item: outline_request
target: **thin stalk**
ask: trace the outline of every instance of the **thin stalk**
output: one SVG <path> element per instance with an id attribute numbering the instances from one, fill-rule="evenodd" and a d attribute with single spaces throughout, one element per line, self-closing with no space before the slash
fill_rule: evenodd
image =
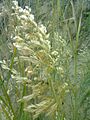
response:
<path id="1" fill-rule="evenodd" d="M 73 17 L 74 19 L 75 29 L 77 32 L 77 23 L 75 11 L 74 5 L 72 0 L 70 2 L 72 7 L 72 11 Z"/>
<path id="2" fill-rule="evenodd" d="M 1 105 L 3 111 L 7 120 L 11 120 L 11 118 L 9 114 L 3 105 Z"/>
<path id="3" fill-rule="evenodd" d="M 19 119 L 22 120 L 24 118 L 26 120 L 27 118 L 27 116 L 25 112 L 23 111 L 24 107 L 24 103 L 22 103 L 20 104 L 19 117 L 20 115 Z M 19 66 L 19 70 L 21 74 L 21 76 L 25 77 L 23 76 L 25 76 L 24 67 L 24 63 L 20 61 L 19 57 L 18 59 L 19 63 L 18 62 Z M 26 85 L 24 85 L 23 88 L 22 93 L 22 97 L 26 95 Z"/>
<path id="4" fill-rule="evenodd" d="M 7 93 L 6 87 L 5 87 L 3 83 L 1 87 L 2 87 L 3 96 L 4 94 L 6 101 L 1 97 L 0 98 L 3 102 L 5 104 L 10 107 L 7 108 L 11 107 L 10 108 L 14 116 L 14 120 L 16 120 L 16 117 L 13 106 L 12 107 L 12 103 L 8 94 Z M 0 80 L 3 81 L 1 77 L 0 75 Z"/>
<path id="5" fill-rule="evenodd" d="M 74 56 L 75 66 L 75 76 L 77 76 L 77 58 L 78 60 L 77 56 L 78 58 L 77 53 L 78 49 L 79 37 L 81 26 L 82 14 L 82 10 L 81 12 L 81 16 L 80 16 L 78 28 L 76 36 L 76 43 Z"/>
<path id="6" fill-rule="evenodd" d="M 6 106 L 9 108 L 8 104 L 7 103 L 3 98 L 4 97 L 0 96 L 0 99 L 4 104 Z"/>
<path id="7" fill-rule="evenodd" d="M 57 98 L 56 95 L 53 84 L 52 79 L 49 79 L 49 83 L 52 94 L 55 99 L 56 103 L 57 102 Z"/>
<path id="8" fill-rule="evenodd" d="M 53 49 L 53 45 L 54 41 L 53 37 L 55 30 L 55 13 L 54 4 L 54 0 L 52 0 L 52 19 L 51 17 L 52 26 L 51 37 L 50 41 L 51 45 L 51 52 Z"/>
<path id="9" fill-rule="evenodd" d="M 39 12 L 40 4 L 40 0 L 35 0 L 36 8 L 36 21 L 38 21 L 39 14 L 40 10 Z"/>
<path id="10" fill-rule="evenodd" d="M 7 91 L 3 83 L 2 87 L 2 91 L 4 95 L 5 96 L 8 103 L 12 112 L 14 116 L 14 120 L 16 120 L 16 117 L 13 106 L 12 107 L 12 103 L 8 94 L 7 95 Z"/>
<path id="11" fill-rule="evenodd" d="M 10 71 L 8 73 L 7 79 L 9 83 L 10 76 L 11 78 L 11 73 L 14 63 L 14 59 L 16 55 L 16 48 L 14 46 L 13 53 L 12 57 L 10 61 L 11 61 L 10 66 L 9 65 Z M 8 85 L 8 84 L 7 83 L 7 85 Z"/>
<path id="12" fill-rule="evenodd" d="M 57 31 L 59 31 L 59 26 L 60 20 L 59 22 L 59 17 L 61 17 L 61 11 L 60 0 L 57 0 L 57 14 L 56 12 L 57 16 L 57 24 L 56 22 L 57 26 Z"/>

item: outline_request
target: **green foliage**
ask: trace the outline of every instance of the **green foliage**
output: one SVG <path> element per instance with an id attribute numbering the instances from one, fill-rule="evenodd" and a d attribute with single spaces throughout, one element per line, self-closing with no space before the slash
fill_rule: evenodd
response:
<path id="1" fill-rule="evenodd" d="M 83 16 L 83 3 L 80 7 L 80 0 L 75 2 L 71 1 L 66 1 L 66 0 L 62 2 L 58 0 L 54 1 L 52 0 L 48 1 L 41 1 L 39 0 L 31 2 L 37 6 L 32 6 L 33 11 L 36 15 L 36 21 L 45 20 L 44 22 L 48 27 L 49 35 L 45 26 L 41 23 L 36 24 L 34 16 L 31 12 L 31 8 L 23 5 L 21 1 L 19 1 L 21 5 L 25 7 L 23 8 L 19 6 L 17 1 L 10 2 L 5 1 L 6 10 L 7 10 L 8 19 L 7 26 L 3 26 L 1 36 L 1 49 L 3 53 L 3 49 L 4 44 L 7 48 L 5 49 L 7 50 L 9 46 L 9 52 L 7 56 L 7 59 L 3 58 L 3 54 L 1 52 L 0 71 L 0 120 L 34 120 L 32 119 L 40 120 L 89 120 L 90 116 L 90 84 L 90 71 L 89 64 L 90 60 L 89 47 L 85 47 L 85 45 L 79 46 L 81 42 L 81 36 L 83 32 L 82 21 L 85 25 L 85 29 L 88 28 L 89 16 L 84 23 Z M 25 0 L 25 4 L 25 5 L 30 2 Z M 45 11 L 49 5 L 49 11 Z M 8 34 L 5 37 L 4 34 L 6 33 Z M 7 41 L 5 44 L 2 42 Z M 50 10 L 50 16 L 48 15 Z M 2 11 L 3 14 L 5 11 Z M 72 25 L 72 21 L 74 22 Z"/>

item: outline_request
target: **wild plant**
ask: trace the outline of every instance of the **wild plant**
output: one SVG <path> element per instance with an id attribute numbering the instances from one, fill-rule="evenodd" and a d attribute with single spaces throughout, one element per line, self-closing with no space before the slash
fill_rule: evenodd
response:
<path id="1" fill-rule="evenodd" d="M 31 9 L 26 6 L 24 10 L 20 7 L 19 7 L 17 2 L 15 1 L 13 2 L 12 11 L 13 11 L 10 17 L 15 19 L 11 19 L 12 27 L 11 39 L 13 39 L 13 43 L 12 47 L 14 51 L 11 52 L 15 53 L 13 67 L 14 68 L 9 68 L 4 64 L 1 66 L 5 69 L 11 70 L 10 71 L 10 77 L 12 80 L 16 80 L 16 88 L 18 85 L 18 91 L 21 91 L 19 96 L 16 96 L 16 99 L 18 99 L 18 102 L 21 102 L 19 107 L 20 107 L 20 117 L 19 119 L 22 119 L 23 109 L 31 113 L 31 115 L 34 119 L 38 117 L 42 112 L 44 116 L 51 116 L 51 119 L 57 119 L 61 117 L 64 117 L 60 114 L 62 103 L 63 105 L 64 94 L 66 94 L 66 90 L 68 89 L 68 83 L 65 81 L 61 81 L 60 79 L 65 79 L 64 76 L 64 72 L 63 68 L 64 66 L 62 62 L 58 61 L 58 60 L 60 56 L 68 60 L 69 56 L 69 52 L 66 48 L 65 50 L 66 43 L 64 40 L 56 34 L 57 39 L 59 37 L 59 41 L 61 45 L 61 47 L 58 46 L 60 51 L 56 50 L 51 51 L 49 39 L 48 41 L 48 34 L 46 34 L 46 29 L 43 25 L 39 25 L 34 21 L 34 17 L 31 13 Z M 13 111 L 13 114 L 13 119 L 17 119 L 17 114 L 16 117 Z M 64 55 L 63 57 L 63 53 L 65 53 Z M 59 74 L 60 74 L 60 78 L 59 78 Z M 17 110 L 16 108 L 15 113 Z"/>
<path id="2" fill-rule="evenodd" d="M 9 46 L 11 54 L 12 55 L 11 60 L 7 60 L 0 61 L 1 68 L 0 75 L 0 87 L 1 85 L 0 94 L 1 94 L 0 99 L 1 104 L 0 105 L 2 113 L 0 114 L 1 119 L 16 120 L 34 120 L 32 119 L 41 120 L 79 120 L 89 120 L 88 113 L 89 107 L 87 107 L 89 104 L 89 96 L 90 98 L 89 91 L 90 93 L 89 84 L 89 66 L 87 70 L 84 63 L 79 63 L 79 59 L 77 55 L 80 54 L 83 59 L 88 52 L 85 52 L 85 54 L 77 53 L 79 36 L 81 24 L 81 16 L 80 18 L 76 36 L 75 48 L 73 48 L 72 43 L 68 45 L 68 40 L 63 39 L 59 33 L 53 30 L 53 44 L 50 43 L 51 41 L 48 33 L 46 27 L 42 24 L 36 24 L 34 16 L 31 12 L 31 8 L 27 6 L 23 8 L 19 6 L 17 1 L 12 1 L 11 14 L 9 14 L 10 28 L 10 41 Z M 82 116 L 84 110 L 85 114 Z M 74 56 L 74 61 L 73 59 Z"/>

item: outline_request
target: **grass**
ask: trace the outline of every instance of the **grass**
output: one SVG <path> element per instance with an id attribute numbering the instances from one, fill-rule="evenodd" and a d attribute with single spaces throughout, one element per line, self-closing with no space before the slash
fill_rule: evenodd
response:
<path id="1" fill-rule="evenodd" d="M 1 52 L 0 70 L 0 112 L 1 110 L 0 118 L 1 120 L 5 119 L 6 120 L 34 120 L 32 119 L 41 120 L 89 120 L 89 107 L 90 91 L 89 87 L 90 79 L 89 80 L 90 72 L 89 64 L 90 58 L 89 49 L 87 48 L 81 52 L 78 52 L 80 40 L 80 34 L 82 29 L 83 11 L 84 4 L 82 2 L 81 8 L 79 12 L 81 17 L 77 18 L 77 14 L 76 7 L 77 2 L 74 3 L 72 0 L 68 2 L 64 1 L 63 2 L 58 0 L 56 2 L 52 0 L 46 4 L 51 5 L 51 11 L 52 13 L 50 19 L 46 13 L 44 23 L 46 24 L 47 28 L 50 32 L 50 35 L 47 34 L 46 29 L 41 23 L 36 23 L 35 20 L 38 22 L 42 19 L 43 15 L 39 16 L 40 12 L 41 2 L 44 2 L 39 0 L 35 2 L 35 6 L 34 10 L 36 10 L 36 18 L 34 19 L 32 14 L 27 12 L 30 10 L 26 7 L 24 10 L 19 8 L 24 12 L 20 13 L 17 8 L 18 8 L 17 4 L 13 6 L 13 10 L 11 10 L 12 2 L 5 1 L 4 5 L 8 6 L 7 7 L 9 19 L 7 25 L 9 31 L 5 30 L 0 38 L 1 47 L 3 46 L 3 45 L 7 47 L 6 50 L 8 49 L 8 44 L 10 49 L 9 56 L 6 58 L 8 59 L 2 58 L 2 54 Z M 74 38 L 72 31 L 72 22 L 73 20 L 74 32 Z M 2 53 L 5 50 L 1 48 L 1 49 Z M 26 5 L 29 1 L 25 1 Z M 47 24 L 49 20 L 49 27 Z M 3 42 L 5 38 L 5 44 Z"/>

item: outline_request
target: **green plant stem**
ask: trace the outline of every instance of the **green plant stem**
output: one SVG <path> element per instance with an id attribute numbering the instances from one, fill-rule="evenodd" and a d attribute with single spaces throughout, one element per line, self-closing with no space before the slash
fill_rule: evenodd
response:
<path id="1" fill-rule="evenodd" d="M 3 83 L 2 87 L 2 91 L 4 95 L 5 96 L 8 103 L 12 112 L 14 116 L 14 120 L 16 120 L 16 117 L 13 106 L 12 105 L 9 95 L 8 95 L 5 87 Z"/>
<path id="2" fill-rule="evenodd" d="M 74 54 L 74 66 L 75 70 L 74 68 L 75 72 L 75 79 L 77 79 L 77 71 L 78 73 L 77 69 L 77 65 L 78 55 L 77 56 L 78 49 L 79 37 L 80 32 L 81 28 L 81 24 L 82 16 L 82 12 L 83 8 L 81 11 L 81 15 L 80 16 L 78 28 L 76 36 L 76 44 Z"/>
<path id="3" fill-rule="evenodd" d="M 16 55 L 16 48 L 14 46 L 13 52 L 12 59 L 11 57 L 11 62 L 9 67 L 10 69 L 7 76 L 7 81 L 8 81 L 6 86 L 6 90 L 9 82 L 9 80 L 11 76 L 13 66 L 14 62 L 14 59 Z"/>
<path id="4" fill-rule="evenodd" d="M 7 120 L 11 120 L 11 118 L 9 114 L 3 105 L 1 105 L 3 111 L 5 115 Z"/>

